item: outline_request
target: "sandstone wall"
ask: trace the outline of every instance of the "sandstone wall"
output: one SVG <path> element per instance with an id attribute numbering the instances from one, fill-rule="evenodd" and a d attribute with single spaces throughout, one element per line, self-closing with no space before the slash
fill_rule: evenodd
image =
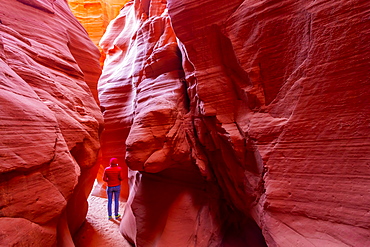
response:
<path id="1" fill-rule="evenodd" d="M 102 146 L 130 166 L 130 194 L 121 228 L 123 235 L 138 246 L 265 246 L 272 246 L 369 246 L 370 159 L 369 120 L 369 64 L 370 60 L 369 39 L 369 13 L 366 1 L 264 1 L 244 0 L 212 1 L 176 0 L 160 1 L 136 0 L 128 3 L 108 28 L 100 44 L 108 57 L 99 84 L 99 98 L 104 111 L 107 132 Z"/>
<path id="2" fill-rule="evenodd" d="M 66 1 L 62 0 L 51 1 L 47 0 L 1 0 L 0 19 L 0 141 L 0 155 L 1 159 L 0 172 L 0 246 L 56 246 L 73 246 L 71 236 L 84 221 L 87 210 L 86 199 L 90 191 L 97 172 L 96 160 L 99 147 L 99 133 L 102 127 L 103 121 L 97 102 L 96 84 L 101 72 L 99 62 L 99 51 L 89 39 L 85 31 L 72 14 Z"/>
<path id="3" fill-rule="evenodd" d="M 105 32 L 106 28 L 111 20 L 115 18 L 118 14 L 120 10 L 129 0 L 68 0 L 68 3 L 73 13 L 77 19 L 83 26 L 87 32 L 90 38 L 93 42 L 99 48 L 98 44 L 101 38 Z M 100 59 L 102 66 L 105 58 L 105 53 L 102 53 L 102 57 Z"/>
<path id="4" fill-rule="evenodd" d="M 128 0 L 68 0 L 68 3 L 73 13 L 76 17 L 79 22 L 84 26 L 94 44 L 98 46 L 99 42 L 105 31 L 110 21 L 115 18 L 118 14 L 120 10 Z"/>

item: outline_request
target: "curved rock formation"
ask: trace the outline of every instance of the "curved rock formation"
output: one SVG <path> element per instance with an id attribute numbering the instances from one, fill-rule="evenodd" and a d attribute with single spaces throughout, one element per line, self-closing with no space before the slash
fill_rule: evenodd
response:
<path id="1" fill-rule="evenodd" d="M 369 105 L 369 95 L 363 92 L 369 90 L 369 74 L 366 68 L 369 63 L 370 55 L 367 45 L 369 41 L 369 22 L 364 21 L 368 15 L 364 1 L 326 1 L 305 2 L 287 1 L 280 2 L 268 1 L 229 1 L 217 2 L 218 8 L 213 1 L 203 1 L 195 7 L 192 1 L 169 1 L 168 8 L 176 35 L 183 44 L 188 60 L 194 65 L 186 71 L 186 78 L 196 89 L 198 107 L 204 116 L 214 118 L 220 128 L 212 139 L 214 143 L 221 143 L 222 162 L 218 169 L 214 166 L 215 161 L 211 162 L 214 170 L 225 170 L 219 178 L 224 194 L 229 196 L 231 204 L 246 214 L 250 213 L 262 229 L 267 242 L 271 246 L 349 245 L 353 246 L 369 244 L 369 219 L 365 219 L 370 197 L 362 192 L 370 189 L 368 166 L 369 156 L 368 122 L 361 112 L 369 112 L 369 107 L 365 110 L 363 106 Z M 209 9 L 220 9 L 209 14 L 206 23 L 202 15 Z M 209 155 L 212 146 L 203 141 Z M 223 182 L 226 173 L 230 180 Z"/>
<path id="2" fill-rule="evenodd" d="M 265 246 L 357 246 L 369 246 L 369 156 L 369 73 L 370 51 L 368 47 L 370 37 L 367 4 L 363 1 L 261 1 L 243 0 L 214 1 L 174 0 L 162 1 L 136 0 L 128 3 L 108 28 L 100 44 L 108 57 L 98 87 L 107 130 L 101 148 L 110 152 L 110 156 L 119 156 L 130 168 L 130 194 L 121 227 L 123 235 L 138 246 Z"/>
<path id="3" fill-rule="evenodd" d="M 77 19 L 85 28 L 94 44 L 98 46 L 101 38 L 105 32 L 106 28 L 111 20 L 115 18 L 119 13 L 120 9 L 129 1 L 127 0 L 68 0 L 68 3 L 73 13 Z"/>
<path id="4" fill-rule="evenodd" d="M 99 44 L 101 38 L 105 32 L 106 28 L 111 20 L 115 18 L 118 14 L 120 10 L 129 0 L 68 0 L 68 3 L 74 15 L 77 19 L 84 27 L 89 35 L 94 44 L 99 48 L 98 44 Z M 105 55 L 103 52 L 100 60 L 102 66 L 104 63 Z"/>
<path id="5" fill-rule="evenodd" d="M 1 160 L 0 171 L 0 190 L 1 194 L 0 207 L 0 246 L 55 246 L 57 242 L 61 246 L 73 246 L 71 236 L 84 221 L 87 209 L 86 199 L 91 189 L 98 168 L 95 164 L 99 147 L 99 135 L 103 121 L 97 102 L 96 84 L 101 72 L 99 62 L 99 51 L 89 39 L 85 31 L 72 14 L 65 0 L 50 1 L 46 0 L 23 0 L 11 1 L 1 0 L 0 21 L 0 119 L 1 123 L 0 134 L 1 138 L 0 153 Z"/>

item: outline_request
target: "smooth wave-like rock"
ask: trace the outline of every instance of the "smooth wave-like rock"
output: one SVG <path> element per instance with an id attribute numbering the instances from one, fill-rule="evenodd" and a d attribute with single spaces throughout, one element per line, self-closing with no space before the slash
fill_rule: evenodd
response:
<path id="1" fill-rule="evenodd" d="M 198 108 L 204 115 L 214 118 L 220 127 L 216 135 L 212 136 L 213 143 L 223 143 L 225 149 L 232 151 L 232 156 L 225 151 L 217 160 L 222 160 L 220 181 L 225 180 L 226 173 L 234 184 L 227 181 L 221 186 L 233 205 L 246 214 L 251 214 L 263 231 L 267 243 L 271 246 L 281 246 L 298 245 L 305 246 L 330 244 L 355 246 L 368 244 L 369 238 L 368 230 L 369 222 L 366 218 L 369 199 L 362 191 L 369 190 L 367 161 L 369 157 L 363 106 L 369 105 L 369 97 L 363 91 L 368 91 L 369 74 L 366 68 L 370 58 L 367 46 L 369 35 L 368 29 L 369 23 L 364 22 L 366 15 L 366 4 L 361 1 L 323 1 L 308 3 L 289 1 L 278 2 L 268 1 L 237 1 L 218 3 L 222 8 L 207 15 L 206 26 L 202 13 L 217 7 L 213 1 L 204 1 L 195 7 L 192 1 L 168 1 L 168 9 L 175 32 L 193 66 L 186 71 L 186 78 L 197 88 L 196 93 L 199 97 Z M 256 193 L 255 199 L 245 204 L 245 198 Z M 214 147 L 202 141 L 208 153 Z M 258 187 L 253 182 L 255 178 L 260 183 Z M 244 170 L 244 177 L 238 174 Z"/>
<path id="2" fill-rule="evenodd" d="M 83 0 L 67 0 L 73 14 L 86 30 L 90 38 L 96 46 L 100 49 L 99 44 L 101 38 L 105 32 L 109 22 L 117 16 L 120 10 L 129 0 L 91 0 L 87 1 Z M 101 65 L 103 67 L 105 57 L 105 53 L 101 53 L 102 55 L 100 59 Z"/>
<path id="3" fill-rule="evenodd" d="M 138 246 L 266 246 L 369 246 L 369 143 L 369 67 L 370 62 L 368 9 L 365 1 L 253 1 L 249 0 L 195 1 L 191 0 L 145 1 L 136 0 L 128 3 L 108 28 L 100 44 L 108 57 L 98 87 L 106 125 L 102 146 L 108 156 L 119 156 L 130 168 L 130 193 L 121 227 L 123 235 Z"/>
<path id="4" fill-rule="evenodd" d="M 110 21 L 115 18 L 118 14 L 120 10 L 129 0 L 91 0 L 87 1 L 81 0 L 67 0 L 72 12 L 77 19 L 85 28 L 94 44 L 98 46 L 99 42 L 105 31 Z"/>
<path id="5" fill-rule="evenodd" d="M 96 83 L 101 72 L 99 61 L 99 51 L 89 39 L 85 31 L 72 14 L 65 0 L 29 0 L 9 1 L 1 0 L 0 21 L 0 109 L 0 155 L 1 159 L 0 172 L 0 190 L 1 194 L 0 207 L 0 246 L 55 246 L 57 242 L 61 246 L 73 245 L 71 236 L 80 226 L 84 220 L 87 210 L 86 199 L 92 187 L 98 168 L 95 164 L 100 146 L 99 137 L 102 128 L 103 120 L 97 101 Z"/>

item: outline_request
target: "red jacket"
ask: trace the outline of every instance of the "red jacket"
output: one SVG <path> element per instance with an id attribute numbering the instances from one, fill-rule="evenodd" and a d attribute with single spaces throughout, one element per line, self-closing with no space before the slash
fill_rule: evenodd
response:
<path id="1" fill-rule="evenodd" d="M 105 168 L 103 176 L 103 180 L 108 183 L 108 187 L 112 187 L 116 186 L 121 185 L 122 177 L 121 173 L 122 169 L 121 167 L 117 166 L 110 166 Z"/>

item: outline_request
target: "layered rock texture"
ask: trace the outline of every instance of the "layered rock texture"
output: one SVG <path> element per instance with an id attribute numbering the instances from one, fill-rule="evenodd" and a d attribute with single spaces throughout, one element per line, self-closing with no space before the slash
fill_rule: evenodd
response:
<path id="1" fill-rule="evenodd" d="M 68 3 L 73 13 L 78 20 L 85 28 L 94 44 L 98 46 L 100 40 L 104 33 L 106 28 L 111 20 L 115 18 L 118 14 L 120 10 L 129 0 L 68 0 Z"/>
<path id="2" fill-rule="evenodd" d="M 216 1 L 172 0 L 136 0 L 128 3 L 110 25 L 100 44 L 107 56 L 105 66 L 99 84 L 99 94 L 107 127 L 102 148 L 109 151 L 111 156 L 125 157 L 126 163 L 130 168 L 130 194 L 121 228 L 123 235 L 138 246 L 286 246 L 369 246 L 370 170 L 369 108 L 370 16 L 367 1 L 269 1 L 239 0 Z"/>
<path id="3" fill-rule="evenodd" d="M 89 39 L 85 31 L 72 14 L 66 1 L 62 0 L 0 0 L 0 21 L 0 143 L 0 246 L 57 246 L 73 246 L 71 236 L 80 226 L 84 220 L 87 210 L 86 199 L 92 187 L 98 168 L 95 164 L 99 147 L 99 134 L 102 128 L 103 119 L 97 101 L 96 83 L 101 72 L 99 61 L 99 51 Z"/>
<path id="4" fill-rule="evenodd" d="M 99 47 L 98 45 L 102 36 L 105 32 L 106 28 L 111 20 L 115 18 L 118 14 L 120 10 L 129 0 L 68 0 L 68 3 L 73 13 L 78 20 L 85 28 L 94 44 Z M 101 63 L 103 65 L 105 57 L 102 52 Z"/>

